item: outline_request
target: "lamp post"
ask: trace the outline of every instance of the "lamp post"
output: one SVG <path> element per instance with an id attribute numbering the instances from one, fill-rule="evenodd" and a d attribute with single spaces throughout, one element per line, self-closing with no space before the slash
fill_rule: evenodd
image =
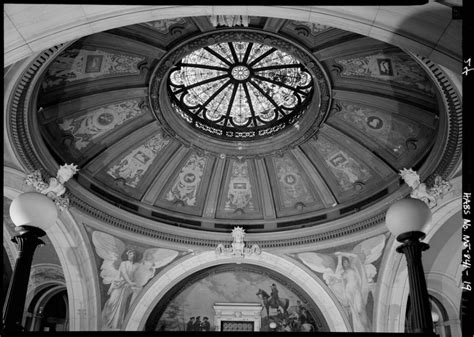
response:
<path id="1" fill-rule="evenodd" d="M 4 333 L 13 333 L 23 331 L 21 324 L 25 303 L 27 289 L 33 256 L 37 246 L 45 243 L 39 238 L 46 234 L 44 230 L 50 227 L 55 221 L 57 217 L 57 211 L 55 203 L 45 195 L 37 192 L 27 192 L 21 194 L 12 201 L 10 208 L 10 216 L 16 227 L 15 231 L 19 233 L 11 240 L 18 245 L 18 254 L 6 297 L 3 310 L 3 314 L 2 329 Z"/>
<path id="2" fill-rule="evenodd" d="M 407 198 L 399 201 L 391 205 L 386 214 L 386 225 L 390 231 L 402 245 L 398 246 L 396 251 L 405 255 L 407 262 L 409 284 L 410 298 L 413 316 L 414 332 L 419 333 L 429 333 L 433 334 L 433 325 L 427 288 L 423 268 L 421 256 L 423 251 L 428 249 L 429 245 L 419 241 L 426 236 L 421 230 L 425 224 L 431 220 L 431 212 L 428 206 L 422 201 L 418 199 Z"/>

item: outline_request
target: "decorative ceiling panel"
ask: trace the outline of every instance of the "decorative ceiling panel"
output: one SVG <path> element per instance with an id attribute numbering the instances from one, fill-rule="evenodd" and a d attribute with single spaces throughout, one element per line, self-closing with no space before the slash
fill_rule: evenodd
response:
<path id="1" fill-rule="evenodd" d="M 172 209 L 182 213 L 202 215 L 205 204 L 207 190 L 209 187 L 209 182 L 213 169 L 213 164 L 214 158 L 207 156 L 200 155 L 194 151 L 190 152 L 169 177 L 168 182 L 162 190 L 159 198 L 155 204 L 166 209 Z"/>
<path id="2" fill-rule="evenodd" d="M 274 156 L 267 158 L 266 162 L 272 186 L 277 189 L 273 194 L 278 216 L 286 216 L 294 214 L 300 214 L 304 211 L 312 211 L 322 209 L 324 206 L 316 190 L 307 174 L 291 153 L 286 153 L 282 156 Z"/>
<path id="3" fill-rule="evenodd" d="M 43 82 L 42 87 L 44 91 L 51 91 L 59 86 L 63 86 L 78 81 L 89 81 L 97 78 L 138 75 L 140 74 L 139 64 L 145 61 L 145 57 L 135 55 L 128 53 L 96 49 L 90 50 L 85 49 L 68 49 L 58 56 L 48 69 Z"/>
<path id="4" fill-rule="evenodd" d="M 391 181 L 398 179 L 396 173 L 368 150 L 359 145 L 353 140 L 334 129 L 331 129 L 326 125 L 319 134 L 317 140 L 313 140 L 303 145 L 303 149 L 308 155 L 316 166 L 319 171 L 324 177 L 330 188 L 336 197 L 339 203 L 360 198 L 360 195 L 367 196 L 376 191 L 374 190 L 380 190 Z"/>
<path id="5" fill-rule="evenodd" d="M 435 130 L 405 117 L 400 114 L 393 113 L 361 104 L 344 101 L 335 101 L 335 107 L 328 118 L 327 123 L 336 127 L 346 133 L 350 133 L 359 142 L 376 153 L 386 161 L 393 167 L 399 169 L 403 168 L 407 165 L 412 165 L 425 152 L 427 148 L 432 142 Z"/>
<path id="6" fill-rule="evenodd" d="M 424 70 L 413 58 L 406 54 L 399 51 L 386 51 L 384 52 L 374 53 L 366 55 L 356 55 L 335 59 L 336 64 L 340 65 L 342 68 L 339 73 L 342 78 L 360 79 L 374 81 L 387 85 L 396 86 L 401 89 L 414 91 L 431 97 L 435 97 L 435 90 L 432 82 Z"/>
<path id="7" fill-rule="evenodd" d="M 261 207 L 259 182 L 256 178 L 256 171 L 254 162 L 250 160 L 231 159 L 227 161 L 227 165 L 226 169 L 225 178 L 221 186 L 221 190 L 216 217 L 232 219 L 232 218 L 247 219 L 263 218 Z"/>

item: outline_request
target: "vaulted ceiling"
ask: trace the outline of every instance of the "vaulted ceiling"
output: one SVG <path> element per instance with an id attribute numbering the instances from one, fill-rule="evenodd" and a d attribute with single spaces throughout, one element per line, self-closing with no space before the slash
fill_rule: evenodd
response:
<path id="1" fill-rule="evenodd" d="M 251 16 L 248 27 L 213 26 L 208 17 L 191 17 L 154 21 L 122 27 L 88 36 L 59 47 L 54 56 L 42 64 L 30 99 L 33 118 L 33 138 L 38 137 L 58 163 L 75 163 L 80 167 L 77 190 L 85 190 L 109 204 L 153 222 L 208 231 L 226 231 L 238 224 L 251 233 L 276 231 L 315 226 L 347 217 L 361 210 L 379 204 L 402 187 L 399 169 L 414 168 L 426 176 L 435 174 L 448 175 L 456 159 L 444 146 L 453 136 L 448 126 L 456 111 L 457 95 L 435 64 L 381 41 L 332 27 L 306 22 Z"/>

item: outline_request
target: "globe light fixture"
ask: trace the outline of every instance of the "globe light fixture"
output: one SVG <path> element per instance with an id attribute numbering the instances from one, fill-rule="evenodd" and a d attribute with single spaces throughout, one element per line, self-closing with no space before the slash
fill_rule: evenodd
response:
<path id="1" fill-rule="evenodd" d="M 428 206 L 422 201 L 418 199 L 407 198 L 398 201 L 389 207 L 385 217 L 386 225 L 390 231 L 402 245 L 398 246 L 396 251 L 405 255 L 407 262 L 408 273 L 410 292 L 410 298 L 414 323 L 413 328 L 415 333 L 433 334 L 433 324 L 428 294 L 421 257 L 421 253 L 429 248 L 429 245 L 420 241 L 425 237 L 425 233 L 420 230 L 431 220 L 431 212 Z"/>
<path id="2" fill-rule="evenodd" d="M 21 194 L 12 201 L 9 212 L 11 219 L 16 226 L 31 226 L 38 227 L 46 231 L 55 221 L 57 219 L 58 213 L 55 203 L 45 195 L 37 192 L 26 192 Z"/>
<path id="3" fill-rule="evenodd" d="M 58 214 L 55 203 L 45 195 L 37 192 L 26 192 L 21 194 L 12 201 L 10 208 L 10 216 L 16 227 L 15 231 L 19 233 L 11 240 L 18 245 L 18 255 L 4 305 L 4 311 L 2 325 L 2 333 L 14 333 L 24 331 L 21 325 L 32 261 L 36 246 L 45 244 L 39 238 L 45 235 L 45 231 L 55 222 Z"/>

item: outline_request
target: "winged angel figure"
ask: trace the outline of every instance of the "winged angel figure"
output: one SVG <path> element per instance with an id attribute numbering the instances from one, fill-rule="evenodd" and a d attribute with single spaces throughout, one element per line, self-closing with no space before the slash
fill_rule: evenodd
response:
<path id="1" fill-rule="evenodd" d="M 104 329 L 119 329 L 130 306 L 133 303 L 140 291 L 155 274 L 156 269 L 166 265 L 178 256 L 178 251 L 160 248 L 151 248 L 144 251 L 143 256 L 140 262 L 136 262 L 137 251 L 131 249 L 127 250 L 125 244 L 119 239 L 106 233 L 95 231 L 92 235 L 92 240 L 94 244 L 96 252 L 103 260 L 100 274 L 104 284 L 111 284 L 106 294 L 109 296 L 102 310 L 102 320 Z M 127 260 L 122 260 L 121 256 L 125 252 Z"/>
<path id="2" fill-rule="evenodd" d="M 351 252 L 336 252 L 332 254 L 324 254 L 313 252 L 300 253 L 298 256 L 308 267 L 317 272 L 323 274 L 323 279 L 341 303 L 348 311 L 352 319 L 352 323 L 354 332 L 363 332 L 371 330 L 366 308 L 369 292 L 373 291 L 375 286 L 373 279 L 378 271 L 372 263 L 376 261 L 381 255 L 385 244 L 385 238 L 383 234 L 364 241 L 355 246 Z"/>

